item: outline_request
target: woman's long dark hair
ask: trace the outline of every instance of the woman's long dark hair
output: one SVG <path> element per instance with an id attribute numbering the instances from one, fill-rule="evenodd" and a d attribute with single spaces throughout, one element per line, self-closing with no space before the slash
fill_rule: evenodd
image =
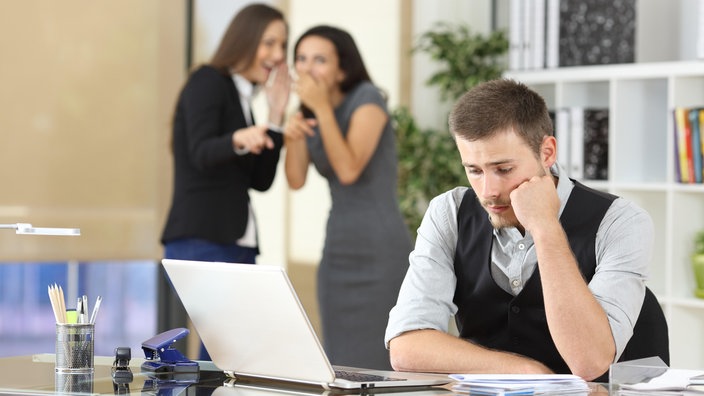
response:
<path id="1" fill-rule="evenodd" d="M 305 38 L 311 36 L 317 36 L 328 40 L 334 44 L 339 61 L 339 67 L 345 74 L 345 78 L 340 84 L 341 91 L 345 93 L 349 91 L 361 82 L 366 81 L 372 82 L 359 51 L 352 36 L 344 30 L 332 26 L 320 25 L 311 28 L 304 32 L 297 41 L 294 48 L 294 57 L 301 41 Z"/>
<path id="2" fill-rule="evenodd" d="M 345 74 L 345 78 L 340 84 L 341 93 L 346 93 L 363 81 L 367 81 L 372 82 L 371 78 L 368 73 L 360 53 L 351 35 L 343 30 L 332 26 L 324 25 L 319 25 L 309 29 L 300 36 L 294 47 L 294 60 L 300 43 L 305 38 L 311 36 L 317 36 L 329 40 L 335 48 L 339 61 L 339 67 Z M 314 118 L 313 112 L 301 103 L 300 108 L 305 118 Z"/>
<path id="3" fill-rule="evenodd" d="M 264 4 L 251 4 L 240 10 L 230 23 L 222 38 L 216 51 L 209 64 L 224 73 L 229 74 L 232 67 L 235 72 L 240 72 L 249 66 L 254 60 L 264 32 L 271 22 L 278 20 L 285 21 L 283 14 L 276 9 Z"/>
<path id="4" fill-rule="evenodd" d="M 241 9 L 234 17 L 223 35 L 216 51 L 209 64 L 224 75 L 229 75 L 232 68 L 236 72 L 240 72 L 247 68 L 254 61 L 260 43 L 266 29 L 271 22 L 278 20 L 285 22 L 285 18 L 280 11 L 265 4 L 251 4 Z M 173 136 L 172 134 L 169 144 L 173 152 Z M 172 118 L 172 129 L 176 113 L 175 109 Z"/>

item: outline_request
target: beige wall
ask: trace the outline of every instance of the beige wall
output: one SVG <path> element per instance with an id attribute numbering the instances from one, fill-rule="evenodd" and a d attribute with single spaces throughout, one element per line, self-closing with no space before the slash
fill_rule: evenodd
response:
<path id="1" fill-rule="evenodd" d="M 0 260 L 120 259 L 160 257 L 158 240 L 170 183 L 170 166 L 167 149 L 169 122 L 175 95 L 183 79 L 184 7 L 169 0 L 122 0 L 118 2 L 24 0 L 0 3 L 0 32 L 3 60 L 0 64 L 0 184 L 0 223 L 24 222 L 46 227 L 81 227 L 82 237 L 55 237 L 17 236 L 7 229 L 0 233 Z"/>

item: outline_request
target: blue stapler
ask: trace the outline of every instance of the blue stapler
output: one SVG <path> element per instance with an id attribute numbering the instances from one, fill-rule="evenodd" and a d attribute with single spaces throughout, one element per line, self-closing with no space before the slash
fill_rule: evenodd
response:
<path id="1" fill-rule="evenodd" d="M 142 348 L 145 354 L 146 361 L 141 365 L 142 371 L 159 374 L 159 377 L 168 380 L 170 374 L 174 374 L 173 379 L 180 379 L 193 378 L 198 379 L 199 367 L 198 363 L 188 359 L 172 345 L 190 333 L 187 328 L 176 328 L 159 334 L 142 343 Z"/>

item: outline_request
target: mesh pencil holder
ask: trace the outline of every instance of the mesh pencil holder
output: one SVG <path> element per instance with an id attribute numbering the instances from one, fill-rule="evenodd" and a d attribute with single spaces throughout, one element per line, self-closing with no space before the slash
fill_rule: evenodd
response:
<path id="1" fill-rule="evenodd" d="M 56 323 L 56 346 L 55 371 L 61 373 L 92 373 L 94 370 L 94 338 L 95 324 L 66 324 Z"/>

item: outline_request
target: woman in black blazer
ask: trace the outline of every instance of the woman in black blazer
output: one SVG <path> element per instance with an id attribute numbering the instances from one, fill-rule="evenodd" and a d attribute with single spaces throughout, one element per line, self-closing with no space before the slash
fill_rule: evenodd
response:
<path id="1" fill-rule="evenodd" d="M 180 94 L 174 114 L 172 144 L 174 163 L 174 181 L 171 207 L 161 239 L 167 258 L 248 263 L 254 264 L 258 249 L 256 227 L 248 193 L 250 188 L 260 191 L 266 191 L 273 182 L 283 140 L 281 130 L 291 84 L 286 63 L 288 28 L 281 12 L 262 3 L 244 7 L 234 18 L 227 29 L 212 60 L 193 71 Z M 269 109 L 268 124 L 256 125 L 252 115 L 249 99 L 263 85 Z"/>
<path id="2" fill-rule="evenodd" d="M 202 66 L 192 73 L 180 94 L 173 121 L 174 186 L 171 209 L 162 237 L 166 257 L 253 263 L 258 250 L 254 220 L 251 211 L 248 192 L 250 188 L 260 191 L 268 190 L 273 181 L 283 141 L 280 131 L 290 88 L 290 83 L 286 64 L 287 26 L 280 12 L 266 5 L 256 4 L 245 8 L 236 15 L 224 35 L 217 51 L 210 63 Z M 249 98 L 257 88 L 267 82 L 270 73 L 275 73 L 272 84 L 265 89 L 269 106 L 269 125 L 255 125 L 250 109 Z"/>

